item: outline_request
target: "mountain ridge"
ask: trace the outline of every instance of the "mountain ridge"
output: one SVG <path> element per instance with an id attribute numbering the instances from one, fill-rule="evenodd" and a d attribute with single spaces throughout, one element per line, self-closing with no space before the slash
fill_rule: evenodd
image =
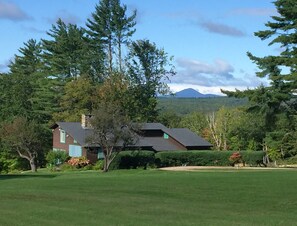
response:
<path id="1" fill-rule="evenodd" d="M 219 95 L 211 94 L 203 94 L 196 90 L 192 88 L 189 88 L 185 89 L 175 93 L 174 96 L 174 97 L 179 98 L 203 98 L 216 97 L 220 97 Z"/>

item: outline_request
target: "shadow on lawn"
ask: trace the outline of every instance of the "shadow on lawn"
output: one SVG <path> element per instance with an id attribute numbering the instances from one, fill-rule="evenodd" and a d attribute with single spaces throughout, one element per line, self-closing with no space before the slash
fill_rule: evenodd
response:
<path id="1" fill-rule="evenodd" d="M 44 175 L 38 174 L 33 175 L 35 174 L 9 174 L 7 175 L 0 175 L 0 182 L 1 180 L 14 179 L 21 179 L 38 178 L 45 178 L 49 179 L 50 178 L 54 178 L 58 176 L 59 175 L 51 174 L 53 175 L 47 174 Z"/>

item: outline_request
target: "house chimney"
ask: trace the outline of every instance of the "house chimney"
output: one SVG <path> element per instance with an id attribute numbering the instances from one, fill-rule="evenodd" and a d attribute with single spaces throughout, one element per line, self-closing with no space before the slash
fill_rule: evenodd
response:
<path id="1" fill-rule="evenodd" d="M 90 120 L 92 117 L 92 115 L 88 114 L 82 114 L 81 119 L 81 125 L 84 129 L 87 128 L 91 128 L 91 125 Z"/>

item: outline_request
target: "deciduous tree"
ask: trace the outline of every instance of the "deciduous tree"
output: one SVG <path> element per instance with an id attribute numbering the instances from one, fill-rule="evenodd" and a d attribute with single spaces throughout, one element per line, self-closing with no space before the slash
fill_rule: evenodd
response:
<path id="1" fill-rule="evenodd" d="M 175 74 L 174 66 L 171 63 L 172 58 L 161 48 L 157 48 L 156 44 L 152 43 L 148 40 L 139 40 L 132 43 L 130 47 L 130 50 L 127 62 L 128 72 L 128 79 L 130 83 L 129 88 L 132 97 L 134 97 L 133 102 L 133 111 L 131 117 L 141 121 L 155 121 L 158 114 L 157 108 L 157 94 L 165 94 L 169 92 L 169 88 L 165 82 L 171 76 Z"/>
<path id="2" fill-rule="evenodd" d="M 46 147 L 45 137 L 42 131 L 44 131 L 37 123 L 33 121 L 29 121 L 23 117 L 19 117 L 12 122 L 3 124 L 1 128 L 1 142 L 3 142 L 9 146 L 12 152 L 16 153 L 22 158 L 26 159 L 30 164 L 32 172 L 37 172 L 37 160 L 38 154 L 42 153 Z"/>
<path id="3" fill-rule="evenodd" d="M 125 111 L 118 106 L 112 102 L 102 102 L 98 109 L 93 112 L 93 116 L 91 120 L 91 124 L 93 129 L 93 132 L 87 140 L 90 144 L 100 145 L 104 155 L 104 167 L 103 171 L 107 172 L 111 163 L 120 151 L 128 145 L 134 143 L 137 137 L 135 131 L 135 124 L 133 124 L 129 118 L 125 113 Z"/>

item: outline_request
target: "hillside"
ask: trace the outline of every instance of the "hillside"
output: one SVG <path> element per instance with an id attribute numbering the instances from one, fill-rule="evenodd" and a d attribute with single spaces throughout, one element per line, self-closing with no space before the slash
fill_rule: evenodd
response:
<path id="1" fill-rule="evenodd" d="M 184 115 L 192 112 L 197 111 L 205 113 L 208 113 L 216 111 L 223 106 L 228 107 L 235 107 L 242 106 L 248 103 L 246 99 L 241 99 L 225 97 L 220 97 L 198 98 L 178 98 L 172 97 L 168 98 L 164 97 L 160 97 L 159 99 L 158 97 L 158 106 L 161 110 L 162 111 L 172 111 L 180 115 Z"/>
<path id="2" fill-rule="evenodd" d="M 175 93 L 174 97 L 179 98 L 199 98 L 214 97 L 218 97 L 217 95 L 211 94 L 203 94 L 194 89 L 190 88 L 186 89 L 185 89 Z"/>

